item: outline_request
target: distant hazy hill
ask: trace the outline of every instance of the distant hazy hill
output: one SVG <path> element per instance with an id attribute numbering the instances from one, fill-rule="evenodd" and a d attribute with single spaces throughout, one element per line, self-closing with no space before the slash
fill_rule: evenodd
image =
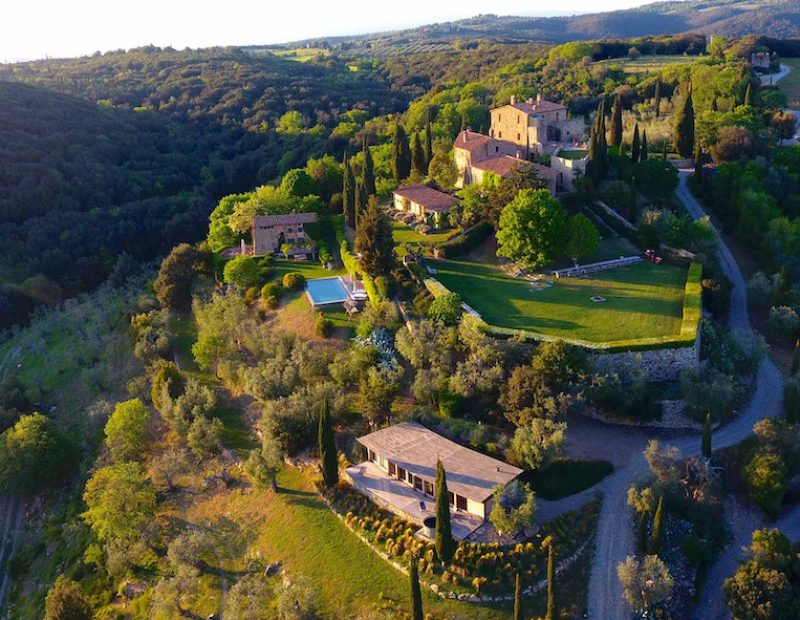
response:
<path id="1" fill-rule="evenodd" d="M 544 18 L 518 17 L 500 17 L 493 15 L 483 15 L 453 22 L 435 24 L 398 32 L 326 39 L 329 43 L 360 48 L 368 43 L 372 54 L 391 54 L 399 48 L 405 51 L 415 51 L 424 46 L 439 46 L 452 40 L 478 37 L 509 41 L 532 41 L 563 42 L 582 39 L 627 38 L 649 35 L 685 33 L 690 31 L 732 37 L 754 34 L 783 39 L 800 39 L 800 2 L 796 0 L 691 0 L 684 2 L 663 2 L 632 9 L 586 15 Z M 322 39 L 316 39 L 301 44 L 317 44 Z"/>

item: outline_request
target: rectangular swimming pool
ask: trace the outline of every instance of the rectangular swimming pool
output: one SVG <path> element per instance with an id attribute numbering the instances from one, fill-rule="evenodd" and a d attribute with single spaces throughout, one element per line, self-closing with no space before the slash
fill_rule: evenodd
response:
<path id="1" fill-rule="evenodd" d="M 306 284 L 306 293 L 312 305 L 316 307 L 329 304 L 342 303 L 350 298 L 349 294 L 340 277 L 331 277 L 308 280 Z"/>

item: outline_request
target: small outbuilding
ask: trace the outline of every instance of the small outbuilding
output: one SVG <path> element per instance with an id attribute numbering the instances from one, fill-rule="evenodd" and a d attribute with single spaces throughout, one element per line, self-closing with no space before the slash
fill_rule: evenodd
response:
<path id="1" fill-rule="evenodd" d="M 398 211 L 412 214 L 423 220 L 433 215 L 436 225 L 440 226 L 444 218 L 459 201 L 455 196 L 423 184 L 417 184 L 399 188 L 393 192 L 394 208 Z"/>

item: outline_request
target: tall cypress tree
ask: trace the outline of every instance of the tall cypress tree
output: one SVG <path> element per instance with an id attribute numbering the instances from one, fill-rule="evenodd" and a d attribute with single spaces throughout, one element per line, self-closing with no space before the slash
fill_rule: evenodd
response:
<path id="1" fill-rule="evenodd" d="M 800 415 L 800 390 L 798 390 L 798 385 L 795 379 L 787 382 L 784 394 L 784 411 L 786 422 L 792 425 L 796 424 Z"/>
<path id="2" fill-rule="evenodd" d="M 702 453 L 705 458 L 710 459 L 712 455 L 712 427 L 710 414 L 707 414 L 705 421 L 702 439 L 702 448 L 701 446 Z"/>
<path id="3" fill-rule="evenodd" d="M 376 189 L 374 171 L 374 165 L 370 149 L 368 145 L 366 137 L 364 138 L 364 162 L 362 180 L 367 193 L 369 196 L 376 195 Z"/>
<path id="4" fill-rule="evenodd" d="M 513 620 L 522 620 L 522 597 L 521 578 L 519 574 L 520 573 L 516 573 L 515 580 L 514 606 L 513 615 Z"/>
<path id="5" fill-rule="evenodd" d="M 420 177 L 425 177 L 427 174 L 427 167 L 425 159 L 425 154 L 418 134 L 415 133 L 412 138 L 411 145 L 411 166 L 414 173 Z"/>
<path id="6" fill-rule="evenodd" d="M 433 155 L 431 121 L 432 123 L 432 110 L 430 106 L 427 109 L 425 133 L 424 150 L 425 159 L 426 163 L 425 168 L 425 173 L 427 174 Z"/>
<path id="7" fill-rule="evenodd" d="M 617 94 L 614 100 L 611 111 L 610 130 L 610 139 L 609 144 L 612 146 L 619 146 L 622 142 L 623 127 L 622 120 L 622 106 L 620 94 Z"/>
<path id="8" fill-rule="evenodd" d="M 589 172 L 592 179 L 596 185 L 605 175 L 607 151 L 607 147 L 605 135 L 605 110 L 604 99 L 601 100 L 598 106 L 597 116 L 591 132 L 589 150 Z"/>
<path id="9" fill-rule="evenodd" d="M 400 123 L 396 124 L 392 142 L 392 151 L 391 166 L 395 182 L 399 184 L 402 180 L 407 178 L 410 174 L 411 162 L 411 156 L 408 138 L 404 128 Z"/>
<path id="10" fill-rule="evenodd" d="M 638 163 L 640 160 L 641 146 L 639 130 L 638 124 L 636 122 L 633 135 L 632 144 L 631 159 L 632 163 Z"/>
<path id="11" fill-rule="evenodd" d="M 392 227 L 387 217 L 379 207 L 377 197 L 371 195 L 365 210 L 359 215 L 355 243 L 355 249 L 361 255 L 360 266 L 369 276 L 376 277 L 381 275 L 388 276 L 394 266 L 394 246 L 392 236 Z"/>
<path id="12" fill-rule="evenodd" d="M 338 466 L 338 459 L 335 441 L 335 436 L 333 431 L 328 402 L 325 398 L 322 402 L 319 420 L 318 439 L 318 444 L 320 457 L 320 461 L 324 485 L 329 488 L 337 484 L 339 479 Z"/>
<path id="13" fill-rule="evenodd" d="M 743 105 L 752 107 L 754 104 L 753 99 L 752 86 L 752 82 L 748 81 L 744 96 Z"/>
<path id="14" fill-rule="evenodd" d="M 424 620 L 421 591 L 418 570 L 418 560 L 416 556 L 412 554 L 409 565 L 409 571 L 411 598 L 412 614 L 412 620 Z"/>
<path id="15" fill-rule="evenodd" d="M 437 464 L 435 484 L 436 500 L 436 517 L 435 546 L 437 556 L 443 565 L 449 564 L 452 560 L 455 549 L 455 545 L 452 535 L 450 516 L 450 509 L 449 496 L 446 479 L 446 474 L 442 462 L 437 459 Z"/>
<path id="16" fill-rule="evenodd" d="M 555 581 L 556 577 L 555 566 L 555 560 L 554 543 L 551 540 L 548 551 L 547 574 L 547 603 L 545 620 L 554 620 L 557 618 L 556 605 L 556 586 Z"/>
<path id="17" fill-rule="evenodd" d="M 647 552 L 649 532 L 648 530 L 649 520 L 649 515 L 648 511 L 643 511 L 640 516 L 637 535 L 637 548 L 638 552 L 643 554 Z"/>
<path id="18" fill-rule="evenodd" d="M 645 128 L 642 132 L 641 149 L 639 159 L 640 162 L 648 160 L 648 148 L 646 130 Z"/>
<path id="19" fill-rule="evenodd" d="M 668 156 L 668 143 L 666 139 L 665 139 L 662 144 L 662 159 L 667 162 Z"/>
<path id="20" fill-rule="evenodd" d="M 658 555 L 661 551 L 663 536 L 663 494 L 659 499 L 653 522 L 653 528 L 651 534 L 648 553 L 652 555 Z"/>
<path id="21" fill-rule="evenodd" d="M 696 142 L 695 148 L 693 156 L 694 160 L 694 174 L 698 180 L 702 181 L 703 169 L 703 154 L 702 149 L 699 142 Z"/>
<path id="22" fill-rule="evenodd" d="M 661 81 L 659 76 L 656 81 L 655 85 L 654 96 L 654 101 L 653 106 L 656 119 L 660 117 L 661 97 Z"/>
<path id="23" fill-rule="evenodd" d="M 342 192 L 343 206 L 343 212 L 346 223 L 354 229 L 356 221 L 356 183 L 351 164 L 349 154 L 345 151 L 343 166 L 343 188 Z"/>
<path id="24" fill-rule="evenodd" d="M 361 178 L 356 181 L 354 203 L 354 225 L 357 230 L 359 222 L 362 215 L 366 210 L 369 198 L 365 184 Z"/>
<path id="25" fill-rule="evenodd" d="M 695 145 L 695 127 L 694 112 L 692 98 L 692 86 L 689 82 L 687 92 L 681 106 L 677 109 L 675 117 L 675 131 L 674 146 L 681 157 L 687 158 L 692 156 Z"/>
<path id="26" fill-rule="evenodd" d="M 791 362 L 791 366 L 790 371 L 791 376 L 797 375 L 800 370 L 800 340 L 796 341 L 796 342 Z"/>

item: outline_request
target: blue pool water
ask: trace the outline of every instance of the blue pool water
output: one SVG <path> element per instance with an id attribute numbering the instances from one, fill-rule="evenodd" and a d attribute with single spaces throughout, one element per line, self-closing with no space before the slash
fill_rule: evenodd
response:
<path id="1" fill-rule="evenodd" d="M 348 292 L 339 277 L 332 277 L 309 280 L 306 284 L 306 292 L 313 306 L 341 303 L 349 299 Z"/>

